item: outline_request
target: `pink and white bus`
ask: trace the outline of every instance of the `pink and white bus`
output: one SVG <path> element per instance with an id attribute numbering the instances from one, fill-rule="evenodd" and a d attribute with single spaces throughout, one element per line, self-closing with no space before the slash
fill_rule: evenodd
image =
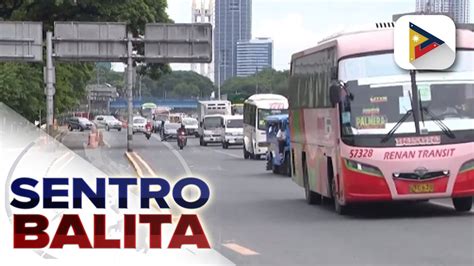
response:
<path id="1" fill-rule="evenodd" d="M 305 188 L 306 201 L 310 204 L 319 204 L 323 197 L 335 199 L 335 208 L 338 213 L 344 213 L 352 203 L 403 200 L 413 201 L 440 198 L 451 198 L 457 211 L 467 211 L 471 210 L 474 191 L 474 31 L 466 29 L 457 29 L 457 56 L 455 64 L 445 72 L 410 72 L 399 68 L 395 63 L 393 53 L 393 23 L 378 23 L 371 29 L 339 34 L 319 43 L 316 47 L 292 55 L 289 107 L 291 134 L 292 164 L 292 178 L 299 185 Z"/>

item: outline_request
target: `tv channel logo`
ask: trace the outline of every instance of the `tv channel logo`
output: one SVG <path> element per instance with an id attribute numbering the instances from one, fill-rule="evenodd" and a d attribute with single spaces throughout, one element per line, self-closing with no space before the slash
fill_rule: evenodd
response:
<path id="1" fill-rule="evenodd" d="M 449 68 L 454 64 L 456 53 L 456 28 L 454 23 L 451 18 L 443 15 L 406 15 L 397 20 L 394 31 L 394 55 L 397 65 L 402 68 L 408 70 L 444 70 Z"/>

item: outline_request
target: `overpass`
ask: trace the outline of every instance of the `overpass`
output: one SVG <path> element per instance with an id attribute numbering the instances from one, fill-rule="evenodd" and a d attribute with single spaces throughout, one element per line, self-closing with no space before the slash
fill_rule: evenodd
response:
<path id="1" fill-rule="evenodd" d="M 143 103 L 155 103 L 159 107 L 166 107 L 170 108 L 174 110 L 176 109 L 183 110 L 189 110 L 189 111 L 197 109 L 197 105 L 198 101 L 197 99 L 170 99 L 148 98 L 144 98 L 142 99 L 134 99 L 133 103 L 133 107 L 139 109 Z M 127 100 L 123 98 L 118 98 L 110 103 L 110 109 L 127 109 Z"/>

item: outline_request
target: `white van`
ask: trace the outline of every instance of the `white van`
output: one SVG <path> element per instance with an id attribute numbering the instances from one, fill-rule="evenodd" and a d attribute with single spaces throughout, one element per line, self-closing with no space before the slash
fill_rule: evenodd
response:
<path id="1" fill-rule="evenodd" d="M 222 140 L 222 147 L 225 149 L 232 145 L 242 145 L 243 143 L 243 116 L 241 115 L 234 115 L 232 116 L 224 116 L 224 126 L 223 131 L 221 136 Z"/>
<path id="2" fill-rule="evenodd" d="M 244 104 L 244 137 L 243 154 L 245 159 L 251 158 L 258 159 L 267 152 L 267 148 L 265 126 L 266 126 L 265 121 L 266 117 L 270 115 L 284 114 L 288 114 L 288 101 L 286 97 L 274 94 L 255 94 L 247 99 Z"/>
<path id="3" fill-rule="evenodd" d="M 200 145 L 203 146 L 207 146 L 208 143 L 219 143 L 223 142 L 221 137 L 223 129 L 224 123 L 224 115 L 207 115 L 203 117 L 203 121 L 201 123 L 202 133 L 200 133 Z"/>

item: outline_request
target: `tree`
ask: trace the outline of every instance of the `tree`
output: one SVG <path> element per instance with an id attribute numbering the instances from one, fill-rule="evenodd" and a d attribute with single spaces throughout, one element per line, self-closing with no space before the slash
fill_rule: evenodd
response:
<path id="1" fill-rule="evenodd" d="M 38 119 L 40 112 L 45 115 L 45 104 L 43 91 L 42 68 L 37 65 L 33 65 L 9 63 L 0 64 L 0 101 L 3 102 L 15 110 L 19 111 L 25 117 L 30 120 Z"/>
<path id="2" fill-rule="evenodd" d="M 278 71 L 271 69 L 265 69 L 252 76 L 246 77 L 235 77 L 228 80 L 224 83 L 221 89 L 221 94 L 227 94 L 228 98 L 233 102 L 242 102 L 255 93 L 274 93 L 288 96 L 288 85 L 289 71 Z"/>
<path id="3" fill-rule="evenodd" d="M 198 86 L 195 84 L 183 82 L 179 82 L 174 88 L 174 94 L 178 96 L 185 97 L 198 97 L 200 93 Z"/>
<path id="4" fill-rule="evenodd" d="M 127 23 L 129 30 L 136 37 L 143 35 L 145 24 L 151 22 L 171 22 L 166 13 L 167 1 L 165 0 L 45 0 L 1 0 L 0 5 L 0 18 L 4 20 L 31 21 L 42 21 L 44 32 L 53 30 L 54 21 L 117 21 Z M 36 65 L 27 65 L 12 63 L 2 63 L 0 67 L 1 71 L 0 80 L 0 100 L 11 106 L 18 112 L 31 120 L 35 119 L 41 110 L 45 110 L 44 103 L 42 66 Z M 77 105 L 80 99 L 84 97 L 86 85 L 94 75 L 94 64 L 83 64 L 56 64 L 56 83 L 55 112 L 58 113 L 69 110 Z M 156 78 L 169 71 L 169 66 L 160 64 L 146 65 L 145 72 Z M 115 84 L 111 84 L 123 89 L 123 75 L 107 72 Z M 135 49 L 142 49 L 140 46 Z"/>
<path id="5" fill-rule="evenodd" d="M 166 74 L 159 79 L 150 89 L 150 94 L 155 97 L 166 97 L 170 98 L 174 97 L 183 98 L 205 98 L 209 97 L 212 92 L 216 89 L 211 80 L 192 71 L 173 71 L 172 73 Z"/>

